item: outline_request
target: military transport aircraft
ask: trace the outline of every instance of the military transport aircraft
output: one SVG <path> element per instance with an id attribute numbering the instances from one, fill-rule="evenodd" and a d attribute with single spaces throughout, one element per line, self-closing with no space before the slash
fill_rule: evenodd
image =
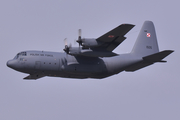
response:
<path id="1" fill-rule="evenodd" d="M 79 30 L 79 37 L 77 41 L 75 41 L 79 43 L 79 47 L 73 47 L 66 44 L 64 49 L 64 53 L 57 52 L 35 51 L 24 51 L 17 54 L 14 59 L 8 61 L 7 66 L 11 68 L 20 72 L 26 73 L 30 74 L 23 79 L 37 79 L 46 76 L 56 77 L 73 78 L 79 79 L 88 78 L 94 78 L 99 79 L 114 75 L 120 72 L 125 71 L 130 71 L 132 72 L 153 64 L 157 62 L 167 62 L 162 60 L 174 51 L 170 50 L 166 50 L 159 52 L 157 40 L 154 26 L 153 22 L 149 21 L 145 21 L 140 31 L 139 35 L 131 52 L 126 54 L 118 54 L 113 52 L 114 49 L 126 39 L 125 34 L 131 30 L 135 26 L 131 24 L 123 24 L 117 27 L 103 35 L 98 38 L 94 39 L 81 38 L 81 30 Z"/>

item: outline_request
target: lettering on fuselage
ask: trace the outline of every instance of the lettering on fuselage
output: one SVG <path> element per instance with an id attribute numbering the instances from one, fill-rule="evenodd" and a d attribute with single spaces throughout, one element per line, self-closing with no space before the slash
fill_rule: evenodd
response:
<path id="1" fill-rule="evenodd" d="M 31 53 L 30 52 L 30 56 L 44 56 L 49 57 L 53 57 L 53 55 L 49 54 L 39 54 L 35 53 L 37 54 Z"/>

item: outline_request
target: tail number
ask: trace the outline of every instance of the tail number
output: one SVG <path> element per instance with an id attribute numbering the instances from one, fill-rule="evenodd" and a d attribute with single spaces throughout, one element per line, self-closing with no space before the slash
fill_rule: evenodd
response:
<path id="1" fill-rule="evenodd" d="M 152 49 L 152 46 L 146 46 L 147 49 Z"/>

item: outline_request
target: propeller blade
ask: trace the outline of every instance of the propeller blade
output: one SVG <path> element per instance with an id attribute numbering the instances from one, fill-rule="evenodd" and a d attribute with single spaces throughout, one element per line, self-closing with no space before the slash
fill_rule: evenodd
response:
<path id="1" fill-rule="evenodd" d="M 79 48 L 82 44 L 82 39 L 81 38 L 82 30 L 80 28 L 78 31 L 79 37 L 78 35 L 78 39 L 79 40 L 75 41 L 79 43 Z"/>
<path id="2" fill-rule="evenodd" d="M 80 28 L 78 32 L 79 33 L 79 37 L 81 40 L 81 33 L 82 33 Z"/>
<path id="3" fill-rule="evenodd" d="M 72 46 L 71 42 L 68 47 L 71 48 Z"/>
<path id="4" fill-rule="evenodd" d="M 64 39 L 65 48 L 63 49 L 68 55 L 69 51 L 69 46 L 67 44 L 67 38 Z"/>
<path id="5" fill-rule="evenodd" d="M 64 44 L 67 45 L 67 38 L 64 39 Z"/>

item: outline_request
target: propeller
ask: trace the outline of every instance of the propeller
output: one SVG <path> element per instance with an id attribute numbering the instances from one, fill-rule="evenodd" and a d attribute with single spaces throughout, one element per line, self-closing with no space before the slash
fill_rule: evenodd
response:
<path id="1" fill-rule="evenodd" d="M 67 42 L 67 38 L 64 39 L 65 48 L 63 50 L 68 54 L 69 54 L 69 50 L 72 46 L 70 43 L 68 47 Z"/>
<path id="2" fill-rule="evenodd" d="M 82 47 L 82 43 L 81 32 L 82 34 L 81 29 L 79 29 L 78 31 L 79 37 L 78 35 L 78 39 L 79 40 L 75 41 L 79 43 L 79 48 L 81 44 Z"/>

